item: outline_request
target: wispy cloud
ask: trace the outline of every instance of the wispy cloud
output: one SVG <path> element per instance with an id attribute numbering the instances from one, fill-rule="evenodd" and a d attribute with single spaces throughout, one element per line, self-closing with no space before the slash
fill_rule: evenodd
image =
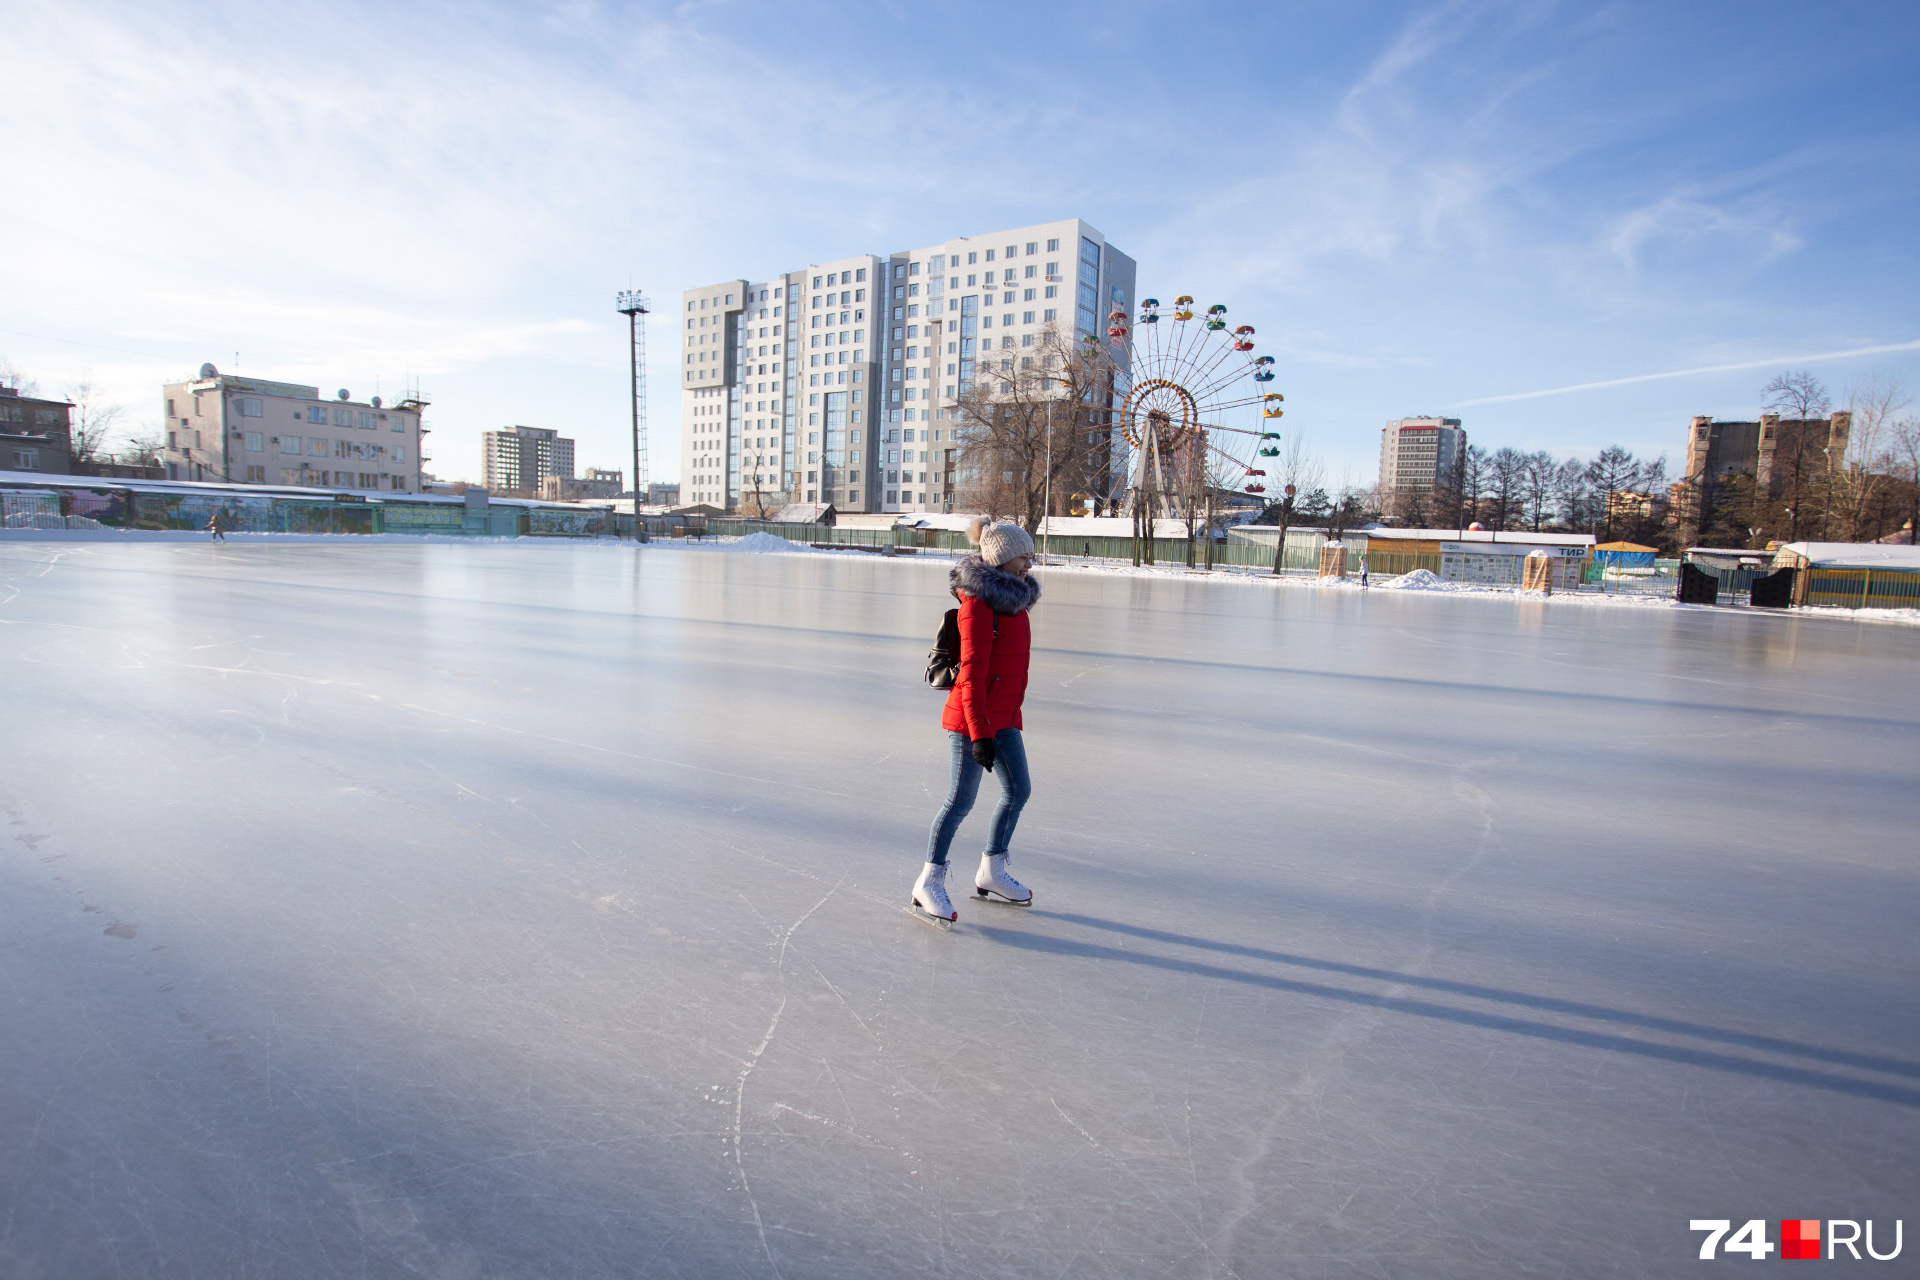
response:
<path id="1" fill-rule="evenodd" d="M 1581 392 L 1732 372 L 1797 365 L 1894 353 L 1920 351 L 1920 339 L 1909 342 L 1862 347 L 1846 350 L 1784 355 L 1717 365 L 1631 376 L 1541 390 L 1484 397 L 1451 402 L 1446 406 L 1455 409 L 1538 399 Z"/>

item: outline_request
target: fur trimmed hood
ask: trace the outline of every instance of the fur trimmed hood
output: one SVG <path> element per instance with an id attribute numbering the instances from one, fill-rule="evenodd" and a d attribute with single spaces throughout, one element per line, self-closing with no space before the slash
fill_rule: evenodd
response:
<path id="1" fill-rule="evenodd" d="M 981 600 L 999 614 L 1018 614 L 1030 609 L 1040 598 L 1041 588 L 1038 580 L 1030 576 L 1023 577 L 987 564 L 976 552 L 963 558 L 950 570 L 950 589 L 957 595 L 964 594 Z"/>

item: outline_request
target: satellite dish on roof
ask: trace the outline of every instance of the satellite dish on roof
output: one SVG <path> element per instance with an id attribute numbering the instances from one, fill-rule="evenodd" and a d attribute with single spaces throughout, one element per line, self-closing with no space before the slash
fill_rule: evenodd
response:
<path id="1" fill-rule="evenodd" d="M 349 391 L 344 388 L 337 390 L 337 397 L 344 402 L 350 399 Z"/>
<path id="2" fill-rule="evenodd" d="M 372 398 L 371 404 L 373 408 L 378 409 L 382 407 L 382 402 L 381 397 L 376 396 Z"/>
<path id="3" fill-rule="evenodd" d="M 202 364 L 199 373 L 199 377 L 203 379 L 210 379 L 219 376 L 217 368 L 211 362 Z"/>

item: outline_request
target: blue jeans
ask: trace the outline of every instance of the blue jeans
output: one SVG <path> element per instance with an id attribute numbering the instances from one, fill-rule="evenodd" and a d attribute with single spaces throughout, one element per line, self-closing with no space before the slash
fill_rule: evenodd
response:
<path id="1" fill-rule="evenodd" d="M 995 734 L 995 776 L 1000 780 L 1002 795 L 991 821 L 987 854 L 1005 854 L 1019 816 L 1032 791 L 1021 731 L 1007 728 Z M 946 801 L 935 818 L 930 834 L 927 861 L 945 865 L 951 843 L 959 827 L 974 805 L 984 769 L 972 759 L 972 744 L 966 733 L 949 731 L 952 759 L 950 786 Z"/>

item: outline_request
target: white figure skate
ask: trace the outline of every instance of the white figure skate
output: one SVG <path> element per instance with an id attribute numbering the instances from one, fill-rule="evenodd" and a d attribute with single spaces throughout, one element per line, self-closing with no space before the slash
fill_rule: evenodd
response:
<path id="1" fill-rule="evenodd" d="M 988 854 L 983 856 L 975 881 L 976 896 L 983 899 L 995 897 L 1014 905 L 1032 905 L 1032 891 L 1013 878 L 1007 869 L 1007 856 Z"/>
<path id="2" fill-rule="evenodd" d="M 940 928 L 949 929 L 958 917 L 946 890 L 946 877 L 948 868 L 946 864 L 926 863 L 912 890 L 907 910 L 912 914 Z"/>

